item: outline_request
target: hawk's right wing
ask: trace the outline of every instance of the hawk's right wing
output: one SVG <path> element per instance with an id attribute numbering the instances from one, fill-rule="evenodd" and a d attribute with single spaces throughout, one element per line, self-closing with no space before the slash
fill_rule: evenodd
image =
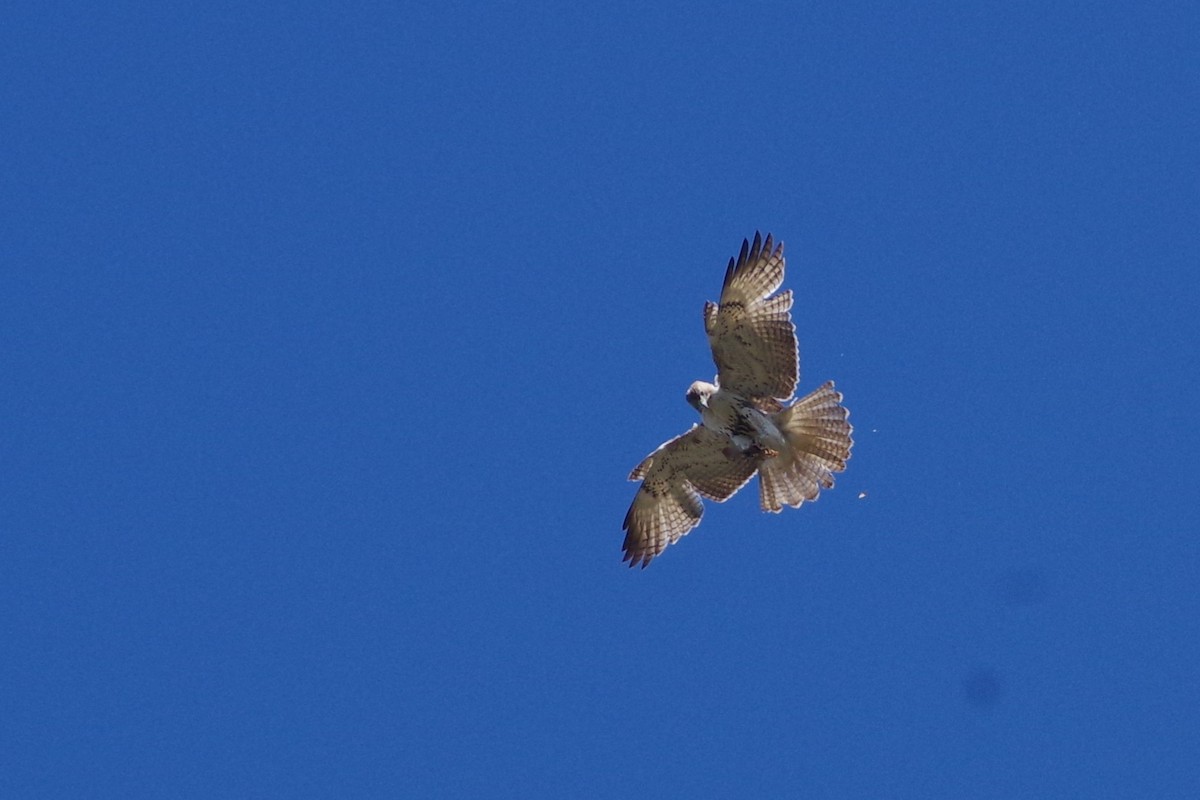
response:
<path id="1" fill-rule="evenodd" d="M 703 513 L 702 496 L 720 502 L 733 495 L 752 477 L 758 467 L 758 459 L 740 453 L 725 436 L 700 425 L 694 425 L 688 432 L 665 443 L 644 459 L 631 473 L 630 480 L 644 480 L 622 524 L 627 533 L 623 544 L 624 558 L 632 567 L 639 564 L 644 567 L 670 544 L 675 543 L 699 523 Z"/>
<path id="2" fill-rule="evenodd" d="M 705 326 L 718 374 L 719 387 L 757 401 L 765 411 L 777 411 L 781 406 L 778 402 L 792 398 L 798 379 L 798 348 L 790 311 L 793 301 L 792 292 L 788 290 L 773 296 L 783 282 L 785 266 L 782 243 L 775 243 L 769 234 L 764 241 L 757 231 L 752 244 L 744 239 L 738 259 L 729 259 L 719 304 L 705 303 Z"/>

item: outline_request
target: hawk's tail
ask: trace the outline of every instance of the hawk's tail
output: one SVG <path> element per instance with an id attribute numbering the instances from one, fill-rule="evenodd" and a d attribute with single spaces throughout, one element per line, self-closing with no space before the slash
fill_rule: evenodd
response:
<path id="1" fill-rule="evenodd" d="M 772 416 L 773 420 L 784 435 L 786 446 L 778 455 L 767 459 L 760 465 L 760 500 L 763 511 L 779 512 L 785 506 L 798 507 L 802 502 L 816 500 L 821 488 L 833 487 L 834 481 L 832 473 L 844 471 L 853 444 L 847 409 L 841 405 L 842 395 L 835 390 L 833 382 L 829 382 Z"/>

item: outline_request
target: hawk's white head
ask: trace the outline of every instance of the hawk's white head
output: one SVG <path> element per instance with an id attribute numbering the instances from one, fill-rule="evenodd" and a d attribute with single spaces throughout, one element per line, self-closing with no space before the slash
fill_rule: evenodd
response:
<path id="1" fill-rule="evenodd" d="M 687 401 L 698 413 L 703 413 L 703 409 L 708 406 L 709 399 L 717 390 L 716 385 L 701 381 L 696 381 L 690 386 L 686 396 Z"/>

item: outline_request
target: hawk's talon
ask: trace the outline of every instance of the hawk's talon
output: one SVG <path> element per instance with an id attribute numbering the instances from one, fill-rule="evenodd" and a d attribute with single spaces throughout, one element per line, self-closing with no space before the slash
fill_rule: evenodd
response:
<path id="1" fill-rule="evenodd" d="M 722 452 L 727 459 L 734 460 L 745 458 L 757 459 L 760 458 L 769 458 L 778 455 L 777 451 L 765 448 L 753 442 L 744 449 L 740 448 L 735 444 L 730 444 L 725 447 Z"/>

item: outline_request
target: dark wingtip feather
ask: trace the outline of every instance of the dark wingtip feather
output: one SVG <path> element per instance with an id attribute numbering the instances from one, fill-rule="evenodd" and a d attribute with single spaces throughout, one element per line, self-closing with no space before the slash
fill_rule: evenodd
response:
<path id="1" fill-rule="evenodd" d="M 628 567 L 631 568 L 639 567 L 643 569 L 649 564 L 652 556 L 645 552 L 635 552 L 634 548 L 627 546 L 623 546 L 624 554 L 621 562 L 628 562 Z"/>
<path id="2" fill-rule="evenodd" d="M 734 277 L 744 266 L 752 255 L 750 241 L 744 238 L 739 254 L 736 258 L 731 258 L 728 265 L 722 286 L 723 290 L 727 288 Z M 755 244 L 756 248 L 758 245 L 758 236 L 756 231 Z"/>
<path id="3" fill-rule="evenodd" d="M 623 557 L 621 562 L 627 562 L 630 568 L 637 567 L 640 562 L 643 569 L 649 561 L 650 557 L 647 551 L 636 542 L 630 528 L 633 510 L 632 505 L 622 525 L 623 530 L 628 532 L 622 544 Z"/>
<path id="4" fill-rule="evenodd" d="M 730 259 L 723 284 L 723 290 L 727 288 L 737 274 L 743 267 L 747 260 L 750 245 L 748 240 L 744 239 L 738 257 Z"/>
<path id="5" fill-rule="evenodd" d="M 727 267 L 723 283 L 723 288 L 727 288 L 734 276 L 749 264 L 757 262 L 763 255 L 770 256 L 774 254 L 776 250 L 783 246 L 774 244 L 773 235 L 768 233 L 764 241 L 761 232 L 756 230 L 752 243 L 749 239 L 744 239 L 739 254 L 736 258 L 731 258 Z"/>

